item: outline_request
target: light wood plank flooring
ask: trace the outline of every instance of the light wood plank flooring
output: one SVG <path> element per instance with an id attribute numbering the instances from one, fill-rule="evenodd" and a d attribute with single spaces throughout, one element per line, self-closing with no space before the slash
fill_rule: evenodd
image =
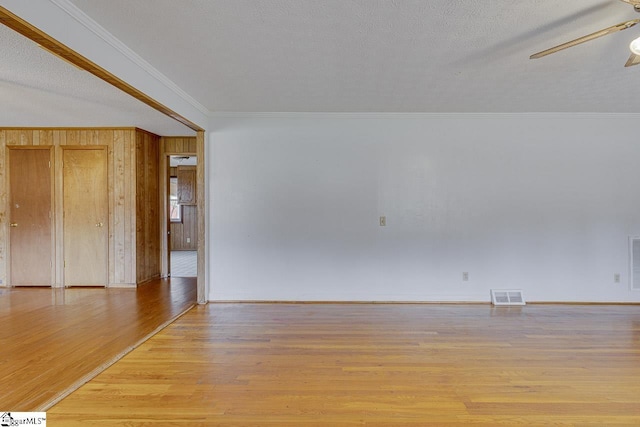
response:
<path id="1" fill-rule="evenodd" d="M 51 426 L 136 426 L 163 425 L 206 426 L 328 426 L 521 425 L 640 425 L 640 306 L 595 306 L 531 305 L 521 308 L 493 308 L 488 305 L 211 304 L 193 309 L 47 412 Z"/>
<path id="2" fill-rule="evenodd" d="M 78 288 L 61 289 L 41 288 L 0 288 L 0 399 L 0 410 L 11 411 L 28 411 L 43 410 L 60 397 L 76 388 L 137 344 L 155 330 L 192 306 L 196 300 L 196 279 L 155 280 L 134 289 Z"/>

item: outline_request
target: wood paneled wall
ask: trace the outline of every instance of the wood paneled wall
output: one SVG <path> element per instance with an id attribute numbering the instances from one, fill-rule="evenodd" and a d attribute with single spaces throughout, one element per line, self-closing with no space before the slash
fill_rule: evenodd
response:
<path id="1" fill-rule="evenodd" d="M 164 152 L 167 154 L 184 154 L 197 155 L 197 150 L 196 137 L 161 137 L 162 144 L 164 148 Z"/>
<path id="2" fill-rule="evenodd" d="M 182 222 L 170 222 L 170 233 L 170 250 L 197 250 L 197 240 L 198 236 L 197 231 L 197 205 L 182 205 Z M 188 238 L 190 242 L 186 242 Z"/>
<path id="3" fill-rule="evenodd" d="M 107 147 L 108 153 L 109 235 L 109 286 L 135 286 L 140 278 L 148 279 L 159 275 L 159 234 L 153 232 L 153 213 L 158 211 L 158 166 L 157 158 L 159 137 L 134 128 L 0 128 L 0 274 L 1 286 L 10 285 L 7 272 L 8 234 L 8 204 L 6 166 L 7 146 L 28 146 L 41 145 L 54 147 L 54 194 L 55 252 L 53 262 L 55 273 L 55 286 L 63 286 L 62 237 L 63 233 L 62 178 L 62 146 L 98 145 Z M 143 201 L 138 203 L 138 196 L 143 197 Z M 138 257 L 139 250 L 143 254 Z"/>
<path id="4" fill-rule="evenodd" d="M 136 161 L 137 165 L 136 182 L 137 193 L 136 202 L 136 226 L 137 252 L 137 282 L 140 283 L 160 277 L 160 223 L 159 172 L 160 138 L 156 135 L 141 131 L 136 131 Z"/>

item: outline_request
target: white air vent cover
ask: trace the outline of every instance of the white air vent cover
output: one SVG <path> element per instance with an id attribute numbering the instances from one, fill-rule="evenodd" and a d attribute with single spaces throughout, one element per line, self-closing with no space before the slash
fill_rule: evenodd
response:
<path id="1" fill-rule="evenodd" d="M 640 237 L 630 237 L 630 243 L 629 247 L 630 251 L 630 286 L 632 290 L 640 290 Z"/>
<path id="2" fill-rule="evenodd" d="M 525 305 L 524 297 L 521 290 L 514 290 L 510 289 L 506 290 L 498 289 L 492 289 L 491 292 L 492 305 Z"/>

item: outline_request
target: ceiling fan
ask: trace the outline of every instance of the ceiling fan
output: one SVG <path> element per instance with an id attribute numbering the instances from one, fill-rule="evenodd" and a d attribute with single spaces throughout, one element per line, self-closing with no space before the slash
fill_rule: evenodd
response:
<path id="1" fill-rule="evenodd" d="M 640 23 L 640 19 L 634 19 L 615 25 L 556 46 L 531 55 L 529 59 L 537 59 L 577 45 L 610 34 L 630 28 Z M 631 55 L 625 65 L 627 67 L 640 64 L 640 37 L 631 42 L 630 47 Z M 620 0 L 633 6 L 633 7 L 636 12 L 640 12 L 640 0 Z"/>

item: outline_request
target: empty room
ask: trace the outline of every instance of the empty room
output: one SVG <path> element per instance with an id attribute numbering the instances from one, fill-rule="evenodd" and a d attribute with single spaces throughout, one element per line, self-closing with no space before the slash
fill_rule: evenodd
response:
<path id="1" fill-rule="evenodd" d="M 218 426 L 640 425 L 640 147 L 635 129 L 640 121 L 640 0 L 497 1 L 455 0 L 0 0 L 0 381 L 1 425 L 100 426 Z"/>

